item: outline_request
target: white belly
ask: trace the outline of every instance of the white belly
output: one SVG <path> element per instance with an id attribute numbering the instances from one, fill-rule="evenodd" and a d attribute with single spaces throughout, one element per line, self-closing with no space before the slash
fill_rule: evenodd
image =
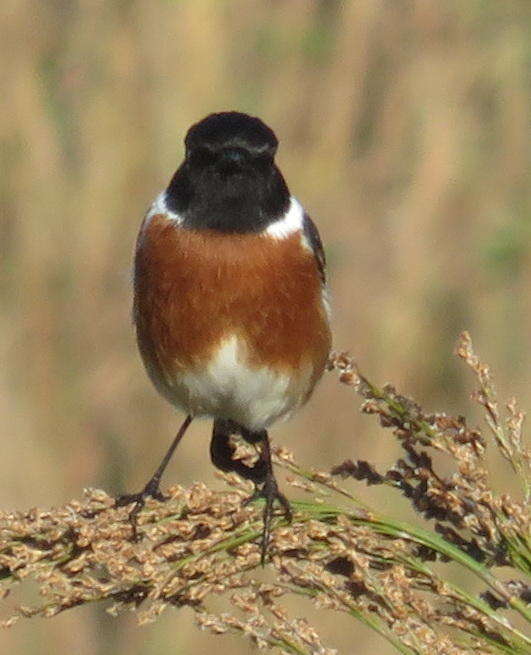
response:
<path id="1" fill-rule="evenodd" d="M 257 431 L 266 428 L 278 418 L 287 418 L 290 412 L 305 401 L 311 382 L 311 366 L 304 371 L 297 371 L 298 382 L 294 382 L 292 377 L 266 368 L 253 368 L 246 365 L 245 349 L 239 342 L 235 336 L 225 340 L 207 368 L 199 372 L 189 372 L 172 381 L 165 395 L 170 396 L 173 403 L 192 415 L 230 419 L 251 430 Z"/>

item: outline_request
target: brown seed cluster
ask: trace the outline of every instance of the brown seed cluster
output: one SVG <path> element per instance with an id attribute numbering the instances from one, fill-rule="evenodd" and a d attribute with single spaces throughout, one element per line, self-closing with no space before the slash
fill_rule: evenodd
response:
<path id="1" fill-rule="evenodd" d="M 153 622 L 166 608 L 193 607 L 199 627 L 217 634 L 236 632 L 248 638 L 260 649 L 299 654 L 332 655 L 336 651 L 324 645 L 313 627 L 304 618 L 304 601 L 320 609 L 345 614 L 372 627 L 403 653 L 449 655 L 471 653 L 528 653 L 531 642 L 514 620 L 516 613 L 531 623 L 528 607 L 531 593 L 524 574 L 530 570 L 529 515 L 525 500 L 515 500 L 492 489 L 484 457 L 488 442 L 478 429 L 469 428 L 463 418 L 429 414 L 389 386 L 379 390 L 358 372 L 353 361 L 345 355 L 336 355 L 331 362 L 342 382 L 352 386 L 363 396 L 363 412 L 375 415 L 402 445 L 402 456 L 381 473 L 369 462 L 345 461 L 330 472 L 302 469 L 286 449 L 276 448 L 276 463 L 289 471 L 291 484 L 306 494 L 307 500 L 293 501 L 294 520 L 289 526 L 282 514 L 276 518 L 271 538 L 269 567 L 275 578 L 265 585 L 260 570 L 261 505 L 241 502 L 252 493 L 251 485 L 232 474 L 220 474 L 227 486 L 219 492 L 197 483 L 188 489 L 171 487 L 167 501 L 149 501 L 138 517 L 138 541 L 134 541 L 127 508 L 114 508 L 114 499 L 100 490 L 87 490 L 82 499 L 51 510 L 0 513 L 0 593 L 7 628 L 23 617 L 50 616 L 79 605 L 105 601 L 111 614 L 133 609 L 140 623 Z M 499 417 L 490 375 L 475 356 L 465 335 L 459 351 L 481 380 L 478 398 L 488 413 L 495 443 L 521 477 L 525 491 L 529 460 L 523 449 L 521 414 L 511 402 L 506 423 Z M 408 499 L 419 517 L 418 525 L 408 525 L 360 504 L 339 477 L 389 487 L 389 495 L 398 492 Z M 38 583 L 42 603 L 8 609 L 10 592 L 30 580 Z M 446 562 L 463 567 L 480 581 L 479 590 L 454 583 Z M 253 446 L 237 443 L 234 457 L 250 459 L 257 454 Z M 226 598 L 226 612 L 213 614 L 210 600 L 220 596 Z M 297 616 L 285 609 L 288 595 L 299 599 Z M 439 455 L 445 458 L 445 476 L 438 471 Z"/>
<path id="2" fill-rule="evenodd" d="M 525 493 L 520 501 L 493 490 L 485 458 L 487 441 L 478 428 L 470 428 L 462 416 L 454 417 L 443 414 L 427 414 L 416 403 L 401 395 L 389 384 L 379 390 L 359 373 L 351 359 L 344 355 L 334 356 L 330 366 L 339 370 L 341 382 L 354 386 L 365 399 L 361 411 L 378 416 L 382 427 L 391 429 L 401 446 L 403 455 L 387 471 L 380 473 L 370 463 L 346 461 L 332 469 L 333 474 L 365 481 L 369 484 L 386 484 L 399 490 L 410 502 L 418 514 L 431 521 L 436 532 L 478 561 L 487 565 L 514 566 L 521 553 L 511 547 L 524 535 L 529 538 L 531 524 L 528 509 L 530 486 L 530 455 L 524 448 L 522 436 L 523 413 L 518 411 L 514 400 L 507 404 L 508 414 L 505 427 L 498 412 L 496 396 L 488 367 L 481 363 L 473 351 L 469 335 L 465 332 L 461 337 L 457 353 L 472 367 L 481 386 L 474 396 L 486 410 L 486 420 L 501 455 L 510 462 L 521 481 Z M 453 462 L 453 473 L 444 475 L 438 473 L 433 461 L 441 453 Z"/>

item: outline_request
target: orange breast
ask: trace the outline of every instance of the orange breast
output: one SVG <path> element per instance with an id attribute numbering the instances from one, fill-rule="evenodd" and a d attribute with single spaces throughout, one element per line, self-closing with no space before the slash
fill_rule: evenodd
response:
<path id="1" fill-rule="evenodd" d="M 310 364 L 314 371 L 312 386 L 322 373 L 330 347 L 330 330 L 321 297 L 321 284 L 312 253 L 302 246 L 299 232 L 279 241 L 255 234 L 228 235 L 206 230 L 197 231 L 180 228 L 162 215 L 155 215 L 140 232 L 135 263 L 135 301 L 134 312 L 140 349 L 148 368 L 160 368 L 169 374 L 205 366 L 223 338 L 235 333 L 247 345 L 249 365 L 259 367 L 265 365 L 285 373 Z"/>

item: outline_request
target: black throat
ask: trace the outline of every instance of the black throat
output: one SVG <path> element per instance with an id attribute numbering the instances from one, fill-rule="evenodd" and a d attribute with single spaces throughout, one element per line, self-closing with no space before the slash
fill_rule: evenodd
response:
<path id="1" fill-rule="evenodd" d="M 260 232 L 283 215 L 289 207 L 290 195 L 283 177 L 273 161 L 226 162 L 222 165 L 206 165 L 186 159 L 175 173 L 166 191 L 166 203 L 168 208 L 182 217 L 182 226 L 191 229 L 208 229 L 231 233 Z"/>

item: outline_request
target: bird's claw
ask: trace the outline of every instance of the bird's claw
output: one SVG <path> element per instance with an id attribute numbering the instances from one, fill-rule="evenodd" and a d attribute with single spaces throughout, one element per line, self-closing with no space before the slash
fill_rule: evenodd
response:
<path id="1" fill-rule="evenodd" d="M 142 491 L 137 493 L 120 495 L 115 501 L 114 508 L 123 507 L 134 504 L 129 514 L 129 520 L 132 530 L 132 535 L 133 541 L 138 541 L 139 538 L 137 528 L 137 523 L 138 515 L 145 505 L 146 499 L 150 497 L 161 502 L 165 501 L 168 497 L 161 492 L 158 483 L 154 485 L 151 480 Z"/>
<path id="2" fill-rule="evenodd" d="M 280 492 L 276 480 L 272 475 L 268 475 L 262 486 L 256 489 L 254 493 L 247 499 L 243 503 L 244 506 L 259 498 L 263 498 L 266 500 L 263 513 L 263 522 L 264 526 L 262 535 L 261 546 L 261 565 L 264 567 L 270 539 L 271 531 L 271 523 L 273 512 L 274 501 L 277 500 L 281 506 L 285 518 L 288 522 L 292 522 L 293 516 L 291 506 L 285 495 Z"/>

